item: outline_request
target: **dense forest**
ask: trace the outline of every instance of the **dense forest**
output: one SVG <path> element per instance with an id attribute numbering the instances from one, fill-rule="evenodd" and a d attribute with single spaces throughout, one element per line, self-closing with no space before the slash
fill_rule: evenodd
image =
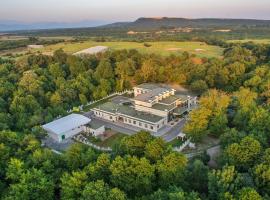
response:
<path id="1" fill-rule="evenodd" d="M 122 200 L 126 199 L 163 200 L 185 199 L 189 200 L 208 199 L 253 200 L 270 199 L 270 45 L 244 44 L 227 44 L 222 58 L 198 58 L 185 52 L 180 56 L 163 57 L 153 54 L 141 54 L 134 50 L 109 51 L 95 56 L 79 57 L 68 55 L 60 49 L 50 56 L 40 54 L 23 57 L 17 60 L 0 59 L 0 199 L 34 199 L 61 199 Z M 123 138 L 120 143 L 114 146 L 111 154 L 101 153 L 81 144 L 74 144 L 61 156 L 41 146 L 40 138 L 45 134 L 40 130 L 40 125 L 51 120 L 60 115 L 65 115 L 67 109 L 83 104 L 91 100 L 101 98 L 114 91 L 120 91 L 144 82 L 173 83 L 184 86 L 201 95 L 199 107 L 191 112 L 184 130 L 196 142 L 208 134 L 219 138 L 222 150 L 217 169 L 208 168 L 207 163 L 209 158 L 204 154 L 189 161 L 183 154 L 174 152 L 162 139 L 152 137 L 149 133 L 142 131 L 135 135 Z"/>

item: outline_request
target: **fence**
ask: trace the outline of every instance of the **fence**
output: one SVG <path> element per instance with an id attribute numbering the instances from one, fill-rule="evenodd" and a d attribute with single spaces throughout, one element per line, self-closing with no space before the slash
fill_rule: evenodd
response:
<path id="1" fill-rule="evenodd" d="M 107 147 L 108 148 L 104 147 L 101 147 L 94 144 L 90 142 L 89 141 L 88 139 L 83 136 L 83 135 L 80 134 L 75 136 L 74 135 L 73 139 L 86 145 L 93 147 L 93 148 L 98 150 L 103 151 L 111 152 L 112 150 L 111 148 Z"/>
<path id="2" fill-rule="evenodd" d="M 81 111 L 82 111 L 84 107 L 85 106 L 89 106 L 96 103 L 112 97 L 118 95 L 122 95 L 127 93 L 128 94 L 132 94 L 133 92 L 133 90 L 126 90 L 119 92 L 115 92 L 111 94 L 107 95 L 107 96 L 97 100 L 91 101 L 87 103 L 84 105 L 82 105 L 78 106 L 80 112 Z M 67 110 L 67 113 L 69 113 L 73 112 L 73 109 L 69 109 L 71 110 Z"/>

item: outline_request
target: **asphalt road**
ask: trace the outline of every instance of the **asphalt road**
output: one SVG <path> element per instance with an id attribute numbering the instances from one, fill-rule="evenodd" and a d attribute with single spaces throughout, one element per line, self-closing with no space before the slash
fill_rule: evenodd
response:
<path id="1" fill-rule="evenodd" d="M 176 138 L 177 136 L 182 130 L 186 121 L 186 119 L 183 119 L 173 127 L 172 128 L 170 131 L 162 136 L 161 137 L 167 142 L 169 142 Z"/>

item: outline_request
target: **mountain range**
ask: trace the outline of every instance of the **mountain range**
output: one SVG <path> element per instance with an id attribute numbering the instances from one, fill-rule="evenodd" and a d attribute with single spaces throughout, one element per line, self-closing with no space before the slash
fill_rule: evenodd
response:
<path id="1" fill-rule="evenodd" d="M 270 20 L 244 19 L 232 19 L 210 18 L 200 18 L 196 19 L 178 18 L 171 18 L 164 17 L 160 18 L 140 18 L 132 22 L 121 22 L 111 23 L 106 21 L 102 21 L 94 20 L 77 22 L 71 23 L 51 22 L 29 23 L 22 23 L 14 21 L 0 21 L 0 32 L 7 31 L 27 30 L 50 29 L 78 28 L 93 28 L 97 29 L 116 28 L 137 30 L 158 29 L 162 28 L 181 27 L 201 28 L 234 27 L 270 27 Z"/>

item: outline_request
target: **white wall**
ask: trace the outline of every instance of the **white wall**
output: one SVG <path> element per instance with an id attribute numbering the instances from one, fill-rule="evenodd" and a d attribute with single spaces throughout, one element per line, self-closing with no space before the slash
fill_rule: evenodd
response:
<path id="1" fill-rule="evenodd" d="M 94 110 L 94 115 L 101 118 L 111 121 L 117 121 L 117 116 L 115 115 L 100 111 L 96 110 Z"/>
<path id="2" fill-rule="evenodd" d="M 135 105 L 135 110 L 141 111 L 144 112 L 150 113 L 154 115 L 157 115 L 163 117 L 167 117 L 168 115 L 168 111 L 163 111 L 151 108 L 138 105 Z"/>
<path id="3" fill-rule="evenodd" d="M 102 126 L 97 129 L 93 129 L 89 127 L 85 127 L 85 131 L 92 134 L 92 135 L 96 137 L 97 136 L 104 134 L 105 130 L 105 126 Z"/>
<path id="4" fill-rule="evenodd" d="M 84 127 L 86 126 L 81 126 L 73 129 L 60 134 L 58 134 L 48 131 L 47 132 L 49 136 L 50 137 L 56 141 L 59 142 L 63 141 L 62 139 L 62 135 L 65 135 L 65 139 L 71 138 L 72 137 L 84 131 L 85 129 Z"/>

